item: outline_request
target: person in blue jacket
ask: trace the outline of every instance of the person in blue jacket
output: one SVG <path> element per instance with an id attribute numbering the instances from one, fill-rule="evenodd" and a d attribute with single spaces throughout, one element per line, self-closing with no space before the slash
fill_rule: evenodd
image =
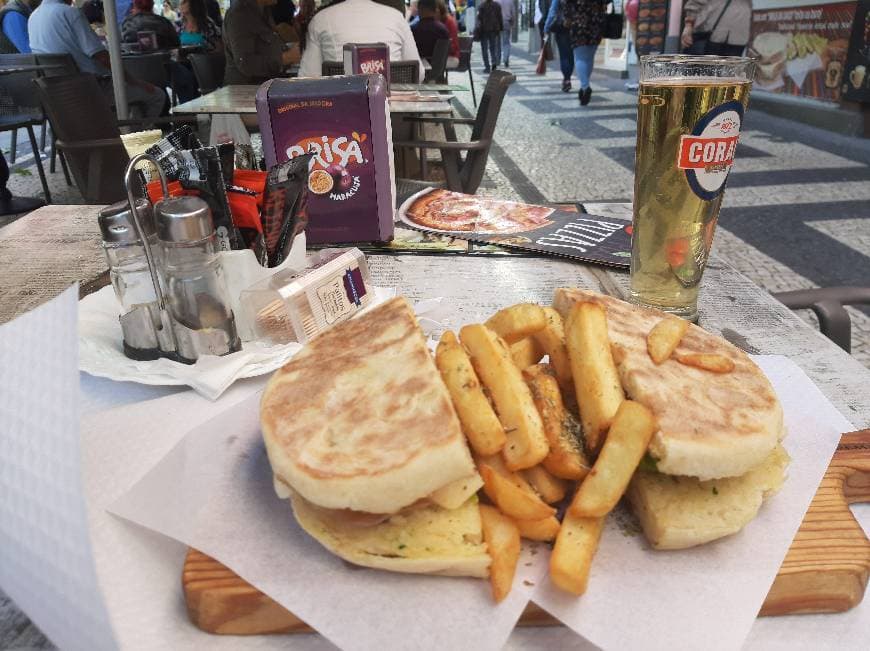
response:
<path id="1" fill-rule="evenodd" d="M 10 0 L 0 11 L 0 53 L 6 54 L 13 53 L 31 53 L 27 23 L 32 10 L 39 4 L 40 0 Z"/>

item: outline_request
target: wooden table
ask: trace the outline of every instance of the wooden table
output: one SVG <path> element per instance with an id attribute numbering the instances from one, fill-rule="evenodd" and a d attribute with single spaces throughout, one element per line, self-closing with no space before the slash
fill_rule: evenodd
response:
<path id="1" fill-rule="evenodd" d="M 491 315 L 494 307 L 524 300 L 549 303 L 554 287 L 569 285 L 584 286 L 617 296 L 626 296 L 628 276 L 623 272 L 547 258 L 505 255 L 393 254 L 372 252 L 367 259 L 376 284 L 391 287 L 412 299 L 445 297 L 443 322 L 446 327 Z M 768 294 L 714 256 L 706 270 L 700 298 L 700 325 L 752 353 L 787 355 L 805 371 L 823 393 L 856 428 L 870 427 L 870 371 L 806 324 Z M 88 280 L 106 267 L 95 222 L 99 206 L 46 206 L 0 230 L 0 255 L 4 272 L 0 277 L 0 323 L 52 297 L 72 282 Z M 829 632 L 823 629 L 848 620 L 842 618 L 866 616 L 870 610 L 866 604 L 847 614 L 789 618 L 779 623 L 782 636 L 811 621 L 819 630 L 809 639 L 802 639 L 803 648 L 822 648 Z M 573 634 L 562 628 L 528 630 L 517 633 L 520 648 L 570 647 L 579 644 Z M 123 395 L 130 388 L 101 380 L 89 383 L 106 393 Z M 142 386 L 139 400 L 166 395 L 167 389 Z M 293 647 L 307 648 L 312 642 L 294 637 Z"/>
<path id="2" fill-rule="evenodd" d="M 222 87 L 210 93 L 173 107 L 172 114 L 212 115 L 217 114 L 256 115 L 255 97 L 258 85 L 231 85 Z M 413 101 L 390 102 L 390 114 L 449 113 L 453 111 L 449 101 L 442 99 L 434 101 L 411 102 Z"/>

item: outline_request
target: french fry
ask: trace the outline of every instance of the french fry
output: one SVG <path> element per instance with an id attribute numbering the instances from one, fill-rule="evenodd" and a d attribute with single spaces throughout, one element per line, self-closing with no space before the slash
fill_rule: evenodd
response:
<path id="1" fill-rule="evenodd" d="M 510 592 L 519 558 L 521 546 L 520 533 L 515 523 L 492 506 L 479 505 L 484 540 L 487 545 L 487 551 L 491 558 L 490 573 L 490 579 L 493 597 L 496 602 L 501 602 Z"/>
<path id="2" fill-rule="evenodd" d="M 558 382 L 564 393 L 573 394 L 574 388 L 571 365 L 566 346 L 564 327 L 561 316 L 553 307 L 543 307 L 546 319 L 546 325 L 544 329 L 537 332 L 534 336 L 544 351 L 549 357 L 549 362 L 554 368 Z"/>
<path id="3" fill-rule="evenodd" d="M 519 471 L 521 475 L 531 486 L 546 504 L 553 504 L 559 502 L 564 498 L 567 491 L 567 483 L 563 480 L 553 476 L 542 465 L 538 465 L 531 468 Z"/>
<path id="4" fill-rule="evenodd" d="M 473 450 L 482 455 L 491 455 L 500 451 L 505 445 L 506 435 L 503 427 L 484 393 L 468 356 L 452 331 L 445 331 L 436 349 L 435 361 L 449 392 L 464 432 Z"/>
<path id="5" fill-rule="evenodd" d="M 725 356 L 718 354 L 688 353 L 675 354 L 675 357 L 679 363 L 712 372 L 721 374 L 728 373 L 734 370 L 735 365 L 733 360 Z"/>
<path id="6" fill-rule="evenodd" d="M 550 542 L 555 539 L 560 529 L 560 523 L 554 516 L 538 520 L 516 520 L 514 521 L 520 533 L 521 537 L 529 540 L 545 542 Z"/>
<path id="7" fill-rule="evenodd" d="M 556 510 L 544 503 L 524 480 L 520 483 L 511 477 L 502 475 L 486 464 L 479 465 L 479 471 L 484 482 L 484 490 L 487 495 L 504 514 L 520 520 L 536 520 L 556 515 Z"/>
<path id="8" fill-rule="evenodd" d="M 477 375 L 488 390 L 494 404 L 499 419 L 506 433 L 506 443 L 502 451 L 508 469 L 515 470 L 531 467 L 541 462 L 547 455 L 549 448 L 540 415 L 536 408 L 530 391 L 523 380 L 521 372 L 514 363 L 506 344 L 488 328 L 479 324 L 464 326 L 460 332 L 460 339 L 468 352 Z"/>
<path id="9" fill-rule="evenodd" d="M 649 409 L 639 403 L 625 399 L 618 410 L 593 468 L 580 485 L 569 508 L 569 513 L 578 518 L 603 517 L 614 508 L 624 493 L 648 446 L 656 427 L 655 420 Z"/>
<path id="10" fill-rule="evenodd" d="M 539 343 L 532 337 L 527 337 L 509 346 L 512 358 L 517 367 L 522 370 L 539 362 L 545 354 Z"/>
<path id="11" fill-rule="evenodd" d="M 546 324 L 546 319 L 543 308 L 535 304 L 529 303 L 521 303 L 500 310 L 487 320 L 485 325 L 509 344 L 515 343 L 545 328 Z"/>
<path id="12" fill-rule="evenodd" d="M 662 319 L 652 328 L 647 337 L 647 347 L 649 355 L 655 364 L 659 365 L 668 359 L 675 350 L 688 328 L 688 322 L 680 318 L 670 316 Z"/>
<path id="13" fill-rule="evenodd" d="M 597 550 L 605 518 L 578 518 L 567 512 L 561 526 L 550 559 L 550 578 L 560 588 L 576 595 L 582 595 L 587 587 L 592 560 Z"/>
<path id="14" fill-rule="evenodd" d="M 604 307 L 599 304 L 590 302 L 580 302 L 573 306 L 566 324 L 566 339 L 587 451 L 597 451 L 620 405 L 625 398 L 611 350 Z"/>
<path id="15" fill-rule="evenodd" d="M 565 409 L 559 387 L 551 366 L 544 364 L 539 364 L 524 369 L 523 376 L 530 389 L 536 406 L 541 416 L 550 451 L 541 464 L 549 473 L 563 479 L 578 480 L 586 476 L 590 466 L 582 450 L 578 439 L 579 425 L 572 415 Z"/>

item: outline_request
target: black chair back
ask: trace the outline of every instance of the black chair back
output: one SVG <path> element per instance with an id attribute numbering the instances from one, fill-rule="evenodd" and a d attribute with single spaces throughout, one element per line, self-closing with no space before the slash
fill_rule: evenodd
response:
<path id="1" fill-rule="evenodd" d="M 344 65 L 342 61 L 324 61 L 322 64 L 322 68 L 321 73 L 323 77 L 342 75 L 344 74 Z"/>
<path id="2" fill-rule="evenodd" d="M 504 70 L 496 70 L 491 73 L 481 98 L 472 131 L 471 140 L 492 140 L 503 100 L 510 85 L 516 81 L 516 76 Z M 486 149 L 469 151 L 460 173 L 462 187 L 466 188 L 465 192 L 473 194 L 479 186 L 484 174 L 489 151 L 488 146 Z"/>
<path id="3" fill-rule="evenodd" d="M 468 72 L 470 68 L 471 55 L 473 46 L 473 37 L 458 37 L 459 45 L 459 59 L 457 67 L 450 70 L 457 72 Z"/>
<path id="4" fill-rule="evenodd" d="M 45 77 L 51 77 L 73 75 L 78 74 L 79 70 L 72 55 L 65 53 L 50 53 L 46 54 L 36 54 L 37 64 L 41 66 L 57 66 L 40 70 L 40 76 Z"/>
<path id="5" fill-rule="evenodd" d="M 137 55 L 123 56 L 122 58 L 124 67 L 126 72 L 134 77 L 163 89 L 170 85 L 170 81 L 167 66 L 167 57 L 165 53 L 159 52 Z"/>
<path id="6" fill-rule="evenodd" d="M 122 176 L 129 158 L 121 140 L 116 118 L 106 98 L 92 74 L 77 74 L 63 77 L 37 78 L 35 82 L 38 94 L 78 188 L 88 204 L 99 204 L 112 203 L 125 198 Z M 100 141 L 92 146 L 87 144 L 94 141 Z"/>
<path id="7" fill-rule="evenodd" d="M 420 80 L 419 74 L 420 70 L 419 62 L 414 60 L 408 60 L 406 61 L 390 61 L 390 67 L 391 83 L 410 83 L 417 84 Z"/>
<path id="8" fill-rule="evenodd" d="M 33 78 L 37 76 L 35 72 L 22 72 L 4 75 L 0 79 L 0 114 L 7 116 L 20 116 L 24 119 L 31 118 L 40 122 L 44 119 L 39 98 L 36 89 L 33 84 Z M 16 54 L 0 54 L 0 67 L 11 68 L 18 66 L 37 66 L 36 56 L 32 54 Z"/>
<path id="9" fill-rule="evenodd" d="M 424 83 L 439 83 L 443 81 L 445 77 L 448 56 L 449 54 L 450 41 L 447 39 L 439 39 L 435 44 L 430 62 L 431 69 L 427 71 L 424 79 Z"/>
<path id="10" fill-rule="evenodd" d="M 210 53 L 195 53 L 188 56 L 190 62 L 201 94 L 205 94 L 213 91 L 222 86 L 224 77 L 226 61 L 225 56 L 223 52 L 214 52 Z"/>

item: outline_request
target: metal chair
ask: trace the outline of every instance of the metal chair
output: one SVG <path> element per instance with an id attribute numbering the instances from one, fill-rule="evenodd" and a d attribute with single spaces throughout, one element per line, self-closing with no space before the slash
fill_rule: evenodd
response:
<path id="1" fill-rule="evenodd" d="M 342 75 L 344 74 L 344 64 L 340 61 L 323 61 L 321 73 L 323 77 Z"/>
<path id="2" fill-rule="evenodd" d="M 40 100 L 32 83 L 34 75 L 31 71 L 4 75 L 0 81 L 0 131 L 12 131 L 13 136 L 12 140 L 11 163 L 15 161 L 18 129 L 26 129 L 42 186 L 46 203 L 51 204 L 51 197 L 46 178 L 41 156 L 33 128 L 44 123 L 46 118 Z M 11 67 L 18 65 L 37 65 L 35 56 L 31 54 L 0 54 L 0 66 Z"/>
<path id="3" fill-rule="evenodd" d="M 459 63 L 457 67 L 451 70 L 452 72 L 468 73 L 470 86 L 472 94 L 474 106 L 477 107 L 477 103 L 472 72 L 471 71 L 471 58 L 473 43 L 473 38 L 460 36 L 459 39 Z M 445 74 L 449 77 L 449 70 Z"/>
<path id="4" fill-rule="evenodd" d="M 851 319 L 844 306 L 859 304 L 870 304 L 870 287 L 841 287 L 823 288 L 791 291 L 772 294 L 775 298 L 791 309 L 811 309 L 818 318 L 821 333 L 830 339 L 840 347 L 847 352 L 851 353 Z"/>
<path id="5" fill-rule="evenodd" d="M 415 84 L 419 83 L 420 79 L 419 75 L 420 71 L 420 66 L 418 61 L 414 60 L 403 60 L 401 61 L 390 61 L 390 67 L 391 83 L 410 83 Z"/>
<path id="6" fill-rule="evenodd" d="M 442 83 L 445 79 L 447 63 L 449 53 L 450 41 L 447 39 L 439 39 L 435 44 L 432 55 L 429 60 L 430 65 L 430 69 L 426 71 L 423 83 Z"/>
<path id="7" fill-rule="evenodd" d="M 223 52 L 215 52 L 211 53 L 196 53 L 188 55 L 188 59 L 192 67 L 201 94 L 206 94 L 213 91 L 222 86 L 224 77 L 226 60 Z"/>
<path id="8" fill-rule="evenodd" d="M 475 194 L 482 180 L 500 109 L 509 86 L 516 81 L 516 77 L 507 71 L 496 70 L 489 77 L 475 118 L 433 117 L 405 117 L 412 122 L 438 124 L 443 126 L 447 141 L 426 141 L 422 140 L 400 141 L 394 143 L 395 147 L 416 148 L 421 149 L 421 161 L 425 158 L 425 149 L 440 149 L 445 172 L 447 189 L 468 194 Z M 459 124 L 472 126 L 471 136 L 469 142 L 458 142 L 454 126 Z M 462 152 L 467 152 L 463 160 Z"/>

